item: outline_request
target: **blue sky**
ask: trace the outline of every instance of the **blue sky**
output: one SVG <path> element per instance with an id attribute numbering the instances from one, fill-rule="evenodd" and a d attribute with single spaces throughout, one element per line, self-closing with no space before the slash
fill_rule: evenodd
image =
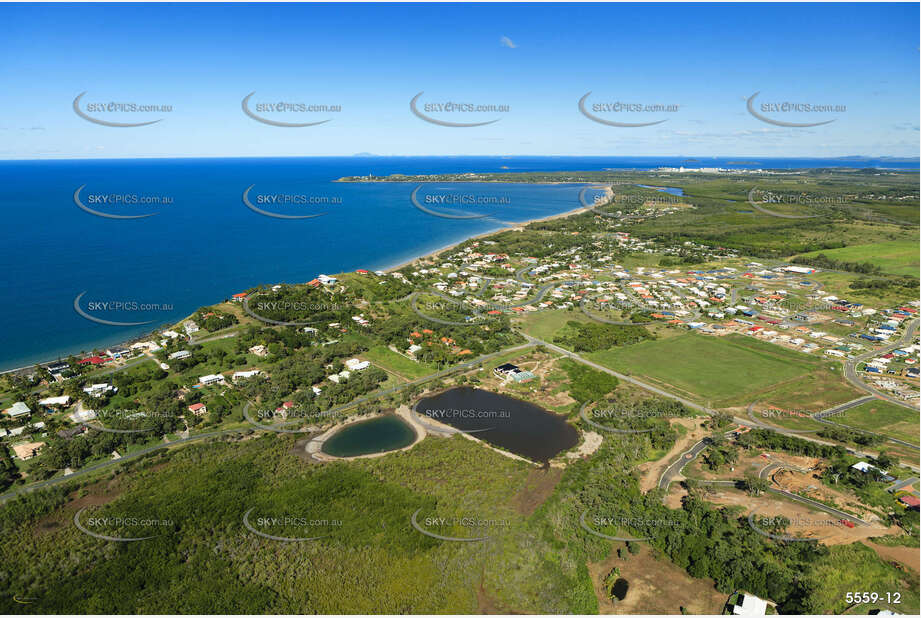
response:
<path id="1" fill-rule="evenodd" d="M 112 157 L 348 155 L 364 152 L 385 155 L 475 155 L 848 156 L 917 156 L 919 152 L 919 5 L 907 4 L 455 4 L 336 4 L 0 5 L 4 34 L 0 39 L 0 159 Z M 80 118 L 72 109 L 73 98 L 85 91 L 82 103 L 111 101 L 172 105 L 170 113 L 87 114 L 120 122 L 162 121 L 151 126 L 124 128 L 101 126 Z M 274 101 L 342 106 L 334 113 L 262 113 L 262 117 L 289 122 L 332 120 L 316 127 L 283 128 L 260 123 L 242 113 L 241 99 L 255 90 L 251 103 Z M 759 104 L 785 101 L 846 107 L 834 113 L 764 112 L 773 119 L 795 122 L 835 121 L 815 128 L 782 127 L 759 120 L 746 111 L 746 100 L 757 91 Z M 485 126 L 457 128 L 425 122 L 410 112 L 409 101 L 423 90 L 419 104 L 445 102 L 509 106 L 501 113 L 428 113 L 430 117 L 451 122 L 499 121 Z M 590 120 L 578 110 L 578 100 L 591 90 L 587 105 L 616 102 L 645 105 L 678 105 L 674 112 L 597 112 L 596 116 L 619 122 L 667 121 L 646 127 L 612 127 Z"/>

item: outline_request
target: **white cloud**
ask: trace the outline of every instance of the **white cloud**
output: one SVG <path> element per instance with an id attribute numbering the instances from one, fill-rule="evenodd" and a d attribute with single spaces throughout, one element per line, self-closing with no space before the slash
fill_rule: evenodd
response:
<path id="1" fill-rule="evenodd" d="M 513 49 L 517 48 L 517 46 L 510 38 L 506 36 L 502 36 L 500 39 L 500 45 Z"/>

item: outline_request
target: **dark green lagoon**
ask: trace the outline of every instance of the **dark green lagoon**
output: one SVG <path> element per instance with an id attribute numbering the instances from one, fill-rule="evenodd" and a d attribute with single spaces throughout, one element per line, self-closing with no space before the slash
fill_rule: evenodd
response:
<path id="1" fill-rule="evenodd" d="M 322 445 L 322 452 L 337 457 L 351 457 L 395 450 L 408 446 L 415 440 L 416 434 L 412 427 L 395 415 L 388 415 L 349 425 L 336 433 Z"/>

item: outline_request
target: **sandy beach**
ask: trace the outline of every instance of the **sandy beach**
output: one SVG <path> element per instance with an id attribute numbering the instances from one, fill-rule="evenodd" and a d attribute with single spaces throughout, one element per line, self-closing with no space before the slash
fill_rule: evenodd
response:
<path id="1" fill-rule="evenodd" d="M 527 225 L 534 223 L 555 220 L 586 212 L 589 208 L 583 206 L 557 214 L 508 224 L 508 226 L 468 237 L 398 264 L 384 269 L 387 273 L 396 271 L 420 261 L 431 259 L 439 254 L 472 240 L 482 239 L 506 231 L 522 228 Z M 595 189 L 603 189 L 606 202 L 613 199 L 613 185 L 607 184 L 590 184 L 586 186 Z M 572 183 L 532 183 L 536 184 L 574 184 Z"/>

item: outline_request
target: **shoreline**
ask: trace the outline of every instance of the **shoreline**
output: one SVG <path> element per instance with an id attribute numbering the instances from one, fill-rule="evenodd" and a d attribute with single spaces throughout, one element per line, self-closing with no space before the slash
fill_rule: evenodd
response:
<path id="1" fill-rule="evenodd" d="M 420 261 L 432 258 L 443 252 L 458 246 L 466 242 L 483 238 L 505 231 L 513 230 L 534 223 L 549 221 L 575 215 L 590 210 L 585 206 L 580 206 L 571 210 L 547 216 L 509 224 L 505 227 L 467 237 L 392 266 L 381 269 L 388 273 L 394 272 Z M 530 183 L 538 185 L 569 184 L 585 185 L 590 188 L 604 190 L 605 194 L 609 198 L 613 196 L 613 185 L 601 183 Z"/>
<path id="2" fill-rule="evenodd" d="M 418 262 L 432 258 L 443 252 L 466 242 L 483 238 L 505 231 L 517 229 L 535 223 L 568 217 L 589 210 L 584 205 L 569 211 L 509 224 L 505 227 L 502 227 L 471 236 L 466 237 L 439 248 L 431 250 L 399 263 L 379 269 L 387 273 L 394 272 Z M 80 352 L 75 352 L 46 360 L 40 361 L 16 368 L 0 370 L 0 375 L 20 373 L 33 368 L 37 365 L 44 366 L 48 364 L 65 360 L 69 355 L 78 356 Z M 177 322 L 164 324 L 146 334 L 124 339 L 111 344 L 106 344 L 106 347 L 122 346 L 126 347 L 130 344 L 145 340 L 161 330 L 170 327 L 187 318 L 182 318 Z M 591 188 L 603 189 L 606 195 L 613 193 L 613 185 L 602 183 L 545 183 L 525 183 L 536 185 L 554 185 L 565 184 L 584 185 Z"/>

